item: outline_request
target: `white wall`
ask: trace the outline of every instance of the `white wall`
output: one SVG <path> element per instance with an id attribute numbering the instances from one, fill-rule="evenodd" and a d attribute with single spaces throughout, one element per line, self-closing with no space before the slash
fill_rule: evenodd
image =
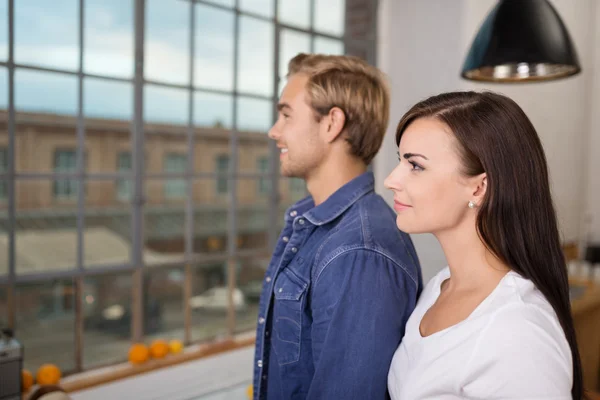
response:
<path id="1" fill-rule="evenodd" d="M 592 114 L 592 84 L 597 73 L 594 69 L 593 48 L 600 46 L 600 41 L 591 34 L 596 26 L 594 8 L 596 0 L 552 0 L 567 27 L 578 51 L 583 70 L 579 76 L 560 81 L 519 85 L 475 83 L 463 80 L 458 76 L 465 56 L 482 22 L 497 0 L 455 0 L 451 2 L 440 0 L 381 0 L 379 14 L 379 66 L 387 73 L 391 83 L 392 97 L 391 121 L 387 136 L 375 163 L 378 190 L 390 201 L 390 194 L 385 191 L 382 182 L 396 162 L 394 137 L 395 124 L 410 106 L 427 96 L 451 90 L 493 90 L 508 95 L 521 105 L 536 127 L 544 145 L 550 168 L 552 187 L 564 241 L 580 240 L 582 229 L 581 221 L 587 198 L 600 198 L 600 188 L 594 185 L 595 191 L 586 196 L 587 183 L 594 178 L 583 173 L 588 168 L 600 168 L 598 161 L 589 156 L 590 138 L 600 142 L 600 122 L 595 115 L 596 136 L 590 136 Z M 429 235 L 415 235 L 414 239 L 426 280 L 435 274 L 445 263 L 443 254 L 436 240 Z M 600 209 L 595 209 L 596 221 L 600 221 Z M 595 94 L 596 106 L 600 105 L 596 89 Z"/>
<path id="2" fill-rule="evenodd" d="M 595 32 L 591 32 L 590 36 L 595 37 L 593 49 L 594 65 L 593 77 L 590 83 L 589 99 L 590 105 L 590 121 L 588 143 L 588 152 L 587 159 L 588 163 L 587 172 L 586 198 L 587 196 L 586 212 L 583 216 L 583 224 L 582 228 L 584 240 L 588 240 L 596 243 L 600 243 L 600 1 L 595 1 Z"/>

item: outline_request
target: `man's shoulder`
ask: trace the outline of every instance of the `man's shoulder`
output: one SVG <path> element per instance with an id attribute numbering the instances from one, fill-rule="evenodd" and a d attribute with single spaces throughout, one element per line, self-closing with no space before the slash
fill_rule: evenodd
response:
<path id="1" fill-rule="evenodd" d="M 396 215 L 382 197 L 376 194 L 370 194 L 363 197 L 341 215 L 335 223 L 331 225 L 331 230 L 321 244 L 320 248 L 316 255 L 315 263 L 323 266 L 342 254 L 354 252 L 366 252 L 375 253 L 404 269 L 416 281 L 418 273 L 418 262 L 411 239 L 408 235 L 398 230 L 396 223 Z"/>

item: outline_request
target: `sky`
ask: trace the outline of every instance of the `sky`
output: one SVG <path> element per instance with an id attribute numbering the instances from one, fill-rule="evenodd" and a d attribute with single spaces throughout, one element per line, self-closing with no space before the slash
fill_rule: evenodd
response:
<path id="1" fill-rule="evenodd" d="M 17 0 L 15 4 L 15 62 L 70 71 L 77 71 L 79 61 L 78 38 L 78 0 Z M 134 25 L 133 0 L 85 0 L 84 10 L 85 30 L 83 68 L 86 73 L 128 79 L 133 78 Z M 144 77 L 155 82 L 188 85 L 190 76 L 189 33 L 190 26 L 189 2 L 182 0 L 146 0 Z M 233 90 L 234 62 L 234 12 L 198 3 L 194 6 L 195 30 L 194 83 L 196 87 L 226 91 Z M 274 27 L 272 23 L 242 15 L 239 26 L 238 90 L 245 93 L 270 97 L 283 86 L 273 88 Z M 61 74 L 17 69 L 15 73 L 15 103 L 18 110 L 75 114 L 77 109 L 77 77 Z M 84 114 L 91 117 L 130 118 L 133 112 L 133 84 L 126 82 L 118 82 L 86 77 L 84 81 Z M 189 94 L 186 90 L 147 84 L 144 91 L 144 115 L 147 122 L 187 123 Z M 229 94 L 218 94 L 196 91 L 194 95 L 193 121 L 199 125 L 212 125 L 218 121 L 227 127 L 232 125 L 233 97 Z M 267 130 L 271 124 L 273 109 L 271 101 L 241 96 L 236 103 L 239 129 Z M 341 36 L 343 32 L 343 18 L 344 0 L 315 0 L 315 28 L 321 32 Z M 282 29 L 279 74 L 284 76 L 288 60 L 300 51 L 310 52 L 310 41 L 308 35 L 297 31 Z M 309 0 L 279 0 L 281 21 L 302 28 L 309 27 Z M 274 0 L 240 0 L 240 8 L 269 18 L 274 14 Z M 0 0 L 0 60 L 6 61 L 8 50 L 7 0 Z M 343 52 L 342 42 L 320 37 L 315 40 L 315 51 L 334 54 Z M 0 108 L 7 108 L 7 69 L 0 66 Z M 235 0 L 211 0 L 216 4 L 232 6 Z"/>

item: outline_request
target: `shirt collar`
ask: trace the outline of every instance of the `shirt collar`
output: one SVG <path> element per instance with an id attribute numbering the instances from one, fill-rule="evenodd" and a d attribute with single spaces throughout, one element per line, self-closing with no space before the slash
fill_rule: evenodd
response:
<path id="1" fill-rule="evenodd" d="M 296 216 L 301 215 L 314 225 L 318 226 L 326 224 L 332 221 L 338 217 L 354 204 L 358 200 L 365 195 L 374 191 L 374 177 L 372 172 L 366 172 L 355 178 L 343 186 L 334 193 L 323 203 L 315 207 L 313 198 L 309 196 L 299 201 L 287 210 L 285 217 L 286 222 L 293 220 Z"/>

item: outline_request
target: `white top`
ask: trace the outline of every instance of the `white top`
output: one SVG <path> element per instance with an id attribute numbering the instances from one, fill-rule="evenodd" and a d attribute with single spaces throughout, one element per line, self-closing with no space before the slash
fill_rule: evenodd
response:
<path id="1" fill-rule="evenodd" d="M 508 273 L 489 296 L 464 321 L 426 337 L 421 336 L 419 327 L 424 314 L 436 301 L 440 293 L 440 285 L 451 275 L 447 266 L 428 283 L 407 323 L 405 335 L 393 358 L 388 378 L 388 387 L 393 400 L 449 399 L 559 399 L 570 400 L 573 377 L 571 351 L 557 317 L 550 304 L 532 282 L 513 272 Z"/>

